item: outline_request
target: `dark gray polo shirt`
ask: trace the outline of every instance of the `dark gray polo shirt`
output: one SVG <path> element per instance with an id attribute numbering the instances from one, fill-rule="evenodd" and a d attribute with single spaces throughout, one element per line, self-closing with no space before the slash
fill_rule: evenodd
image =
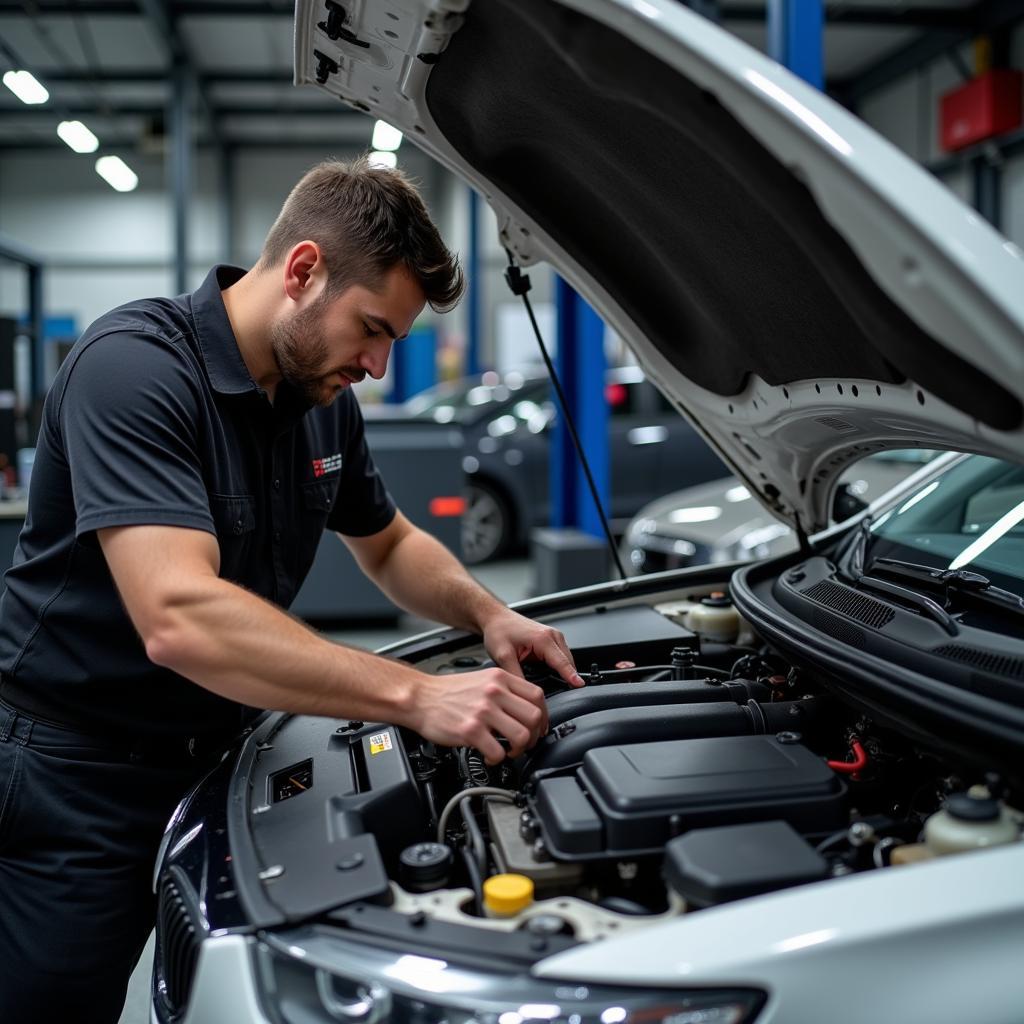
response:
<path id="1" fill-rule="evenodd" d="M 327 408 L 309 408 L 287 384 L 278 385 L 274 405 L 247 373 L 219 292 L 244 274 L 239 268 L 216 266 L 196 293 L 134 302 L 114 310 L 91 325 L 66 358 L 45 401 L 30 490 L 28 514 L 0 604 L 0 697 L 24 711 L 55 723 L 121 734 L 192 735 L 224 731 L 239 722 L 240 707 L 149 661 L 117 593 L 94 531 L 105 527 L 154 524 L 200 529 L 218 537 L 222 576 L 287 609 L 308 572 L 324 527 L 352 536 L 372 535 L 391 523 L 395 509 L 366 448 L 361 412 L 350 389 Z"/>

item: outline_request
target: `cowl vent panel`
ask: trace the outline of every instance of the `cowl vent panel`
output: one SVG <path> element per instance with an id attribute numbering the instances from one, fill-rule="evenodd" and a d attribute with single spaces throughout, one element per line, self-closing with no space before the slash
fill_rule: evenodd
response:
<path id="1" fill-rule="evenodd" d="M 851 588 L 836 583 L 830 580 L 822 580 L 801 592 L 803 596 L 875 629 L 882 629 L 892 620 L 895 614 L 894 610 L 885 604 L 860 594 Z"/>

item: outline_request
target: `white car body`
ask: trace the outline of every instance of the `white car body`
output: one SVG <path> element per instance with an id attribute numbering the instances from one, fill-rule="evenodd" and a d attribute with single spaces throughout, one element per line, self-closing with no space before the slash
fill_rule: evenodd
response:
<path id="1" fill-rule="evenodd" d="M 860 1024 L 864 1021 L 1013 1024 L 1024 1018 L 1024 842 L 1002 848 L 833 879 L 689 914 L 541 959 L 531 968 L 534 979 L 678 990 L 741 986 L 768 993 L 758 1024 Z M 883 386 L 871 379 L 813 377 L 773 383 L 753 373 L 742 392 L 725 396 L 694 383 L 658 348 L 610 289 L 454 147 L 433 117 L 426 97 L 431 74 L 465 23 L 494 0 L 386 0 L 348 8 L 345 29 L 359 41 L 332 40 L 318 27 L 325 12 L 319 1 L 299 0 L 296 11 L 296 83 L 315 83 L 319 51 L 335 65 L 320 87 L 387 121 L 482 193 L 498 215 L 502 241 L 520 265 L 550 260 L 636 353 L 642 367 L 779 519 L 811 534 L 827 526 L 831 488 L 850 461 L 875 450 L 917 447 L 983 453 L 1018 463 L 1024 460 L 1024 428 L 1019 421 L 990 424 L 911 377 Z M 857 119 L 768 59 L 671 0 L 564 0 L 562 7 L 603 25 L 704 91 L 801 182 L 877 288 L 938 345 L 937 359 L 954 357 L 995 383 L 1008 406 L 1024 401 L 1024 267 L 1020 253 L 947 190 Z M 180 1024 L 257 1019 L 251 997 L 226 1004 L 223 992 L 254 993 L 253 938 L 212 934 L 204 945 L 189 1006 Z M 452 960 L 419 979 L 423 995 L 465 981 Z M 614 587 L 573 594 L 583 611 L 610 600 Z M 314 964 L 323 944 L 295 938 L 290 955 Z M 340 1008 L 334 1018 L 376 1020 L 371 999 L 359 1010 Z M 732 1017 L 686 1015 L 678 1021 L 725 1021 Z M 418 982 L 406 972 L 395 981 L 414 993 Z M 509 1024 L 531 1018 L 509 1006 Z"/>

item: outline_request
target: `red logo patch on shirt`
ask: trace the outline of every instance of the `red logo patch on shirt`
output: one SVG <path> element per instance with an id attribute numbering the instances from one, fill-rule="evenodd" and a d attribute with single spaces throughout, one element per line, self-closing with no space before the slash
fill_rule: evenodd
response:
<path id="1" fill-rule="evenodd" d="M 342 457 L 340 453 L 336 453 L 325 457 L 313 459 L 312 464 L 314 476 L 318 478 L 330 473 L 335 472 L 340 470 L 342 465 Z"/>

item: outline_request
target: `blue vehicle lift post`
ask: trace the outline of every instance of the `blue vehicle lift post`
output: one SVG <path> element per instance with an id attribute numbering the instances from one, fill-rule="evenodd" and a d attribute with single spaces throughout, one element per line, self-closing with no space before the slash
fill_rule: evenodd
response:
<path id="1" fill-rule="evenodd" d="M 823 57 L 823 0 L 767 0 L 767 29 L 769 52 L 772 57 L 816 88 L 822 89 L 824 80 Z"/>
<path id="2" fill-rule="evenodd" d="M 424 327 L 414 327 L 406 339 L 394 343 L 391 360 L 392 384 L 389 398 L 391 402 L 401 403 L 436 384 L 437 333 L 433 325 Z"/>
<path id="3" fill-rule="evenodd" d="M 556 281 L 557 350 L 555 362 L 570 414 L 575 422 L 580 441 L 587 456 L 602 505 L 607 513 L 610 491 L 610 476 L 608 434 L 608 412 L 604 397 L 605 356 L 603 323 L 594 311 L 560 276 Z M 603 539 L 603 529 L 563 417 L 559 413 L 553 427 L 549 459 L 551 506 L 551 526 L 558 528 L 574 528 Z"/>
<path id="4" fill-rule="evenodd" d="M 538 593 L 563 589 L 606 580 L 608 559 L 603 528 L 565 421 L 559 409 L 552 431 L 549 452 L 550 529 L 533 530 L 531 545 Z M 608 411 L 604 396 L 605 359 L 603 322 L 589 305 L 559 276 L 555 281 L 557 332 L 556 368 L 566 400 L 567 411 L 575 423 L 580 443 L 587 457 L 602 508 L 609 509 L 610 469 L 608 434 Z"/>

